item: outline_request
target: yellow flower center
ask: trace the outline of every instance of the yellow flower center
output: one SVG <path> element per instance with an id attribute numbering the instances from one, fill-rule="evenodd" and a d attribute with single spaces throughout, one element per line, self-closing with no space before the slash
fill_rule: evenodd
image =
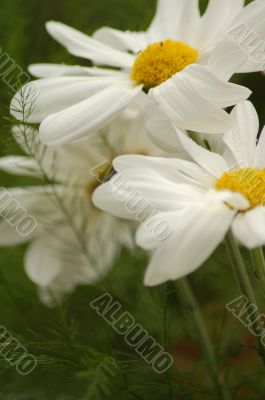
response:
<path id="1" fill-rule="evenodd" d="M 248 167 L 250 168 L 240 168 L 229 172 L 225 172 L 217 181 L 215 187 L 218 190 L 230 190 L 236 192 L 242 193 L 248 200 L 252 208 L 261 205 L 265 205 L 265 169 L 258 169 Z"/>
<path id="2" fill-rule="evenodd" d="M 156 43 L 148 46 L 144 51 L 142 51 L 136 59 L 132 69 L 131 78 L 139 84 L 143 84 L 145 89 L 149 89 L 159 85 L 167 80 L 190 64 L 198 62 L 199 51 L 184 43 L 172 40 L 164 40 L 166 41 Z"/>

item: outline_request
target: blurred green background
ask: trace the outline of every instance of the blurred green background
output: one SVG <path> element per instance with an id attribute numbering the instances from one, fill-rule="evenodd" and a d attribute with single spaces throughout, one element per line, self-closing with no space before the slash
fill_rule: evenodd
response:
<path id="1" fill-rule="evenodd" d="M 29 377 L 22 377 L 3 360 L 0 366 L 0 398 L 7 400 L 23 399 L 27 400 L 108 399 L 155 399 L 159 400 L 174 399 L 213 399 L 210 393 L 206 375 L 190 328 L 170 284 L 152 289 L 144 288 L 142 284 L 143 271 L 147 262 L 145 255 L 140 251 L 136 256 L 124 252 L 108 278 L 94 287 L 84 287 L 79 289 L 61 306 L 49 310 L 39 303 L 35 286 L 29 282 L 23 270 L 24 245 L 16 248 L 0 248 L 0 323 L 16 334 L 31 352 L 38 357 L 38 368 Z M 80 63 L 49 37 L 45 30 L 45 22 L 49 20 L 59 20 L 89 34 L 104 25 L 122 29 L 138 30 L 147 28 L 155 11 L 156 0 L 2 0 L 0 11 L 0 45 L 25 71 L 29 63 L 44 62 Z M 265 387 L 264 373 L 257 356 L 252 347 L 253 339 L 239 323 L 225 312 L 225 304 L 239 295 L 222 246 L 207 264 L 193 275 L 192 279 L 216 347 L 219 361 L 223 368 L 227 382 L 232 387 L 234 399 L 264 399 Z M 129 349 L 120 339 L 89 307 L 89 301 L 105 291 L 106 287 L 142 325 L 176 356 L 176 367 L 165 376 L 158 376 Z M 0 80 L 0 156 L 11 154 L 15 150 L 9 131 L 9 104 L 12 94 L 7 86 Z M 263 125 L 265 115 L 264 90 L 264 76 L 260 73 L 234 77 L 236 81 L 246 85 L 255 92 L 251 98 L 258 110 Z M 18 178 L 0 173 L 0 186 L 13 186 L 31 183 L 27 178 Z M 109 357 L 116 359 L 117 365 L 113 376 L 109 374 Z M 201 2 L 202 10 L 206 6 L 207 0 Z M 253 278 L 258 294 L 259 289 Z"/>

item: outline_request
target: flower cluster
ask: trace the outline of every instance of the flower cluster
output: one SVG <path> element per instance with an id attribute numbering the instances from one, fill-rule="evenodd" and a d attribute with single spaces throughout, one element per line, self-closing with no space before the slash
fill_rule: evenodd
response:
<path id="1" fill-rule="evenodd" d="M 230 81 L 234 73 L 250 73 L 264 70 L 265 56 L 260 46 L 265 40 L 265 0 L 255 0 L 245 7 L 243 0 L 210 0 L 206 11 L 201 15 L 197 0 L 158 0 L 156 15 L 146 32 L 121 31 L 106 27 L 99 29 L 90 37 L 60 22 L 49 21 L 46 26 L 48 33 L 73 55 L 92 62 L 86 66 L 55 64 L 36 64 L 29 67 L 30 73 L 37 79 L 23 86 L 15 95 L 11 103 L 11 114 L 17 120 L 12 133 L 26 156 L 11 156 L 0 159 L 0 168 L 10 173 L 45 179 L 43 184 L 36 186 L 11 189 L 12 198 L 38 220 L 38 227 L 28 237 L 22 236 L 3 218 L 0 224 L 0 245 L 11 245 L 31 241 L 25 256 L 25 268 L 28 275 L 38 286 L 41 298 L 46 302 L 73 290 L 79 284 L 90 284 L 106 274 L 123 246 L 133 251 L 137 245 L 148 251 L 151 257 L 144 279 L 146 285 L 151 286 L 186 276 L 202 265 L 224 239 L 230 229 L 236 241 L 250 249 L 265 245 L 265 131 L 259 132 L 258 115 L 248 99 L 252 91 Z M 14 217 L 17 211 L 11 204 L 9 211 Z M 34 104 L 29 100 L 35 91 Z"/>

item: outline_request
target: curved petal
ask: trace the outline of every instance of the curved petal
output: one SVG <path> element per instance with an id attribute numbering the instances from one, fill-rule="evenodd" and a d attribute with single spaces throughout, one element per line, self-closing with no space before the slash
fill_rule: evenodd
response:
<path id="1" fill-rule="evenodd" d="M 192 207 L 187 207 L 180 213 L 176 214 L 171 224 L 175 227 L 175 231 L 154 253 L 145 275 L 145 285 L 150 286 L 158 285 L 167 281 L 179 279 L 191 273 L 201 266 L 223 240 L 230 226 L 235 214 L 235 212 L 221 203 L 217 196 L 210 196 L 205 202 Z"/>
<path id="2" fill-rule="evenodd" d="M 40 126 L 40 138 L 45 144 L 52 145 L 58 145 L 81 139 L 90 135 L 104 127 L 122 112 L 137 95 L 141 90 L 141 86 L 133 87 L 131 81 L 126 84 L 113 85 L 98 93 L 88 99 L 67 108 L 60 112 L 51 115 L 45 119 Z"/>
<path id="3" fill-rule="evenodd" d="M 124 52 L 119 51 L 104 44 L 60 22 L 51 21 L 46 24 L 47 30 L 52 37 L 61 44 L 72 54 L 79 57 L 83 57 L 89 59 L 95 63 L 101 65 L 113 66 L 114 67 L 129 68 L 133 65 L 135 58 L 134 56 Z"/>
<path id="4" fill-rule="evenodd" d="M 176 134 L 178 136 L 181 143 L 186 152 L 187 152 L 194 161 L 211 175 L 217 178 L 221 176 L 223 172 L 227 170 L 227 164 L 222 156 L 207 149 L 199 145 L 184 133 L 180 130 L 175 128 Z"/>
<path id="5" fill-rule="evenodd" d="M 189 184 L 186 178 L 177 174 L 177 164 L 175 160 L 159 159 L 154 159 L 146 157 L 142 157 L 130 156 L 125 156 L 115 160 L 114 168 L 123 171 L 115 174 L 113 178 L 109 181 L 97 188 L 93 195 L 93 202 L 97 207 L 114 215 L 122 218 L 142 220 L 157 212 L 165 212 L 175 210 L 185 205 L 199 201 L 204 190 L 198 186 Z M 128 160 L 128 165 L 124 166 Z"/>
<path id="6" fill-rule="evenodd" d="M 263 246 L 265 243 L 265 207 L 257 207 L 253 209 L 244 213 L 238 214 L 233 223 L 232 228 L 233 233 L 236 237 L 242 244 L 248 248 L 252 249 L 256 247 Z"/>
<path id="7" fill-rule="evenodd" d="M 165 113 L 174 123 L 174 124 L 183 129 L 206 133 L 222 133 L 228 129 L 231 124 L 230 117 L 225 111 L 218 107 L 209 100 L 203 97 L 203 85 L 200 87 L 194 88 L 191 81 L 192 70 L 188 66 L 188 68 L 155 88 L 150 90 L 150 94 L 159 106 L 161 111 Z M 220 98 L 225 94 L 221 91 Z"/>
<path id="8" fill-rule="evenodd" d="M 144 49 L 148 44 L 146 34 L 142 32 L 120 31 L 120 30 L 107 27 L 104 27 L 97 30 L 93 35 L 94 39 L 108 45 L 109 46 L 117 49 L 122 51 L 126 51 L 130 50 L 135 53 L 136 53 Z"/>
<path id="9" fill-rule="evenodd" d="M 150 91 L 150 95 L 155 99 L 162 111 L 166 113 L 179 128 L 205 133 L 223 133 L 228 129 L 231 124 L 230 116 L 222 109 L 247 98 L 250 94 L 249 90 L 241 86 L 221 81 L 203 66 L 192 64 L 170 79 Z"/>
<path id="10" fill-rule="evenodd" d="M 74 105 L 117 83 L 128 81 L 128 78 L 122 79 L 115 77 L 80 77 L 61 76 L 57 77 L 42 79 L 32 82 L 24 86 L 13 98 L 11 104 L 11 114 L 19 120 L 23 118 L 21 103 L 25 101 L 25 106 L 29 110 L 29 114 L 27 118 L 28 122 L 38 123 L 48 116 L 54 114 Z M 37 94 L 34 99 L 34 102 L 28 102 L 27 99 L 31 97 L 32 90 L 37 90 Z"/>
<path id="11" fill-rule="evenodd" d="M 259 121 L 257 113 L 254 107 L 251 102 L 247 101 L 238 104 L 233 110 L 231 114 L 234 124 L 233 128 L 227 132 L 224 136 L 224 140 L 227 145 L 230 149 L 234 155 L 238 163 L 235 167 L 240 167 L 253 166 L 256 152 L 256 144 L 259 127 Z"/>
<path id="12" fill-rule="evenodd" d="M 143 171 L 147 177 L 160 176 L 170 182 L 184 184 L 191 181 L 198 186 L 212 186 L 212 182 L 215 182 L 215 179 L 195 163 L 184 160 L 172 158 L 146 157 L 137 155 L 129 155 L 125 156 L 120 156 L 114 159 L 113 162 L 114 169 L 119 172 L 132 176 L 132 177 L 137 174 L 144 176 Z"/>
<path id="13" fill-rule="evenodd" d="M 251 95 L 251 91 L 247 88 L 243 86 L 224 81 L 219 79 L 206 68 L 201 65 L 194 64 L 190 66 L 186 69 L 186 72 L 189 71 L 189 79 L 194 88 L 205 98 L 219 107 L 224 108 L 229 107 L 241 101 L 247 99 Z"/>

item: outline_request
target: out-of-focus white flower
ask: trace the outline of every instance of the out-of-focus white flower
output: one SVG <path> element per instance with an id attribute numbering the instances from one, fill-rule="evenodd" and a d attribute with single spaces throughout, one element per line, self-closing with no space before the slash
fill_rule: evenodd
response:
<path id="1" fill-rule="evenodd" d="M 60 147 L 48 147 L 41 158 L 41 170 L 39 163 L 29 157 L 21 157 L 9 156 L 0 159 L 0 168 L 8 173 L 40 177 L 44 174 L 48 180 L 52 179 L 56 183 L 40 186 L 7 189 L 10 197 L 27 210 L 28 214 L 37 219 L 38 227 L 30 236 L 22 237 L 14 227 L 10 226 L 7 220 L 2 219 L 0 223 L 0 246 L 11 246 L 30 241 L 25 257 L 25 269 L 30 279 L 38 285 L 41 297 L 46 303 L 50 303 L 53 297 L 60 297 L 65 293 L 71 292 L 78 284 L 87 284 L 92 283 L 105 275 L 109 270 L 123 246 L 132 249 L 134 245 L 133 233 L 135 228 L 135 224 L 112 216 L 98 209 L 92 204 L 91 197 L 94 190 L 100 183 L 100 173 L 104 179 L 110 173 L 112 159 L 119 154 L 137 153 L 144 154 L 155 154 L 155 149 L 142 130 L 138 129 L 136 122 L 131 125 L 122 120 L 117 120 L 108 126 L 107 130 L 92 138 Z M 14 136 L 22 148 L 29 153 L 29 148 L 34 146 L 36 131 L 27 131 L 27 144 L 18 127 L 14 131 Z M 9 219 L 16 210 L 11 207 L 9 211 Z M 3 205 L 1 201 L 1 210 Z"/>
<path id="2" fill-rule="evenodd" d="M 183 147 L 194 161 L 160 158 L 156 157 L 124 156 L 115 159 L 113 165 L 118 174 L 95 190 L 93 197 L 94 203 L 100 208 L 117 216 L 125 216 L 116 197 L 111 194 L 116 190 L 115 183 L 120 175 L 139 192 L 151 200 L 159 212 L 138 229 L 136 242 L 145 249 L 154 251 L 145 276 L 145 284 L 150 286 L 177 279 L 189 274 L 202 265 L 222 241 L 230 228 L 240 243 L 251 249 L 265 244 L 265 128 L 256 144 L 259 127 L 258 116 L 252 104 L 246 100 L 236 106 L 231 115 L 234 127 L 223 136 L 226 147 L 223 155 L 212 152 L 198 145 L 181 131 L 171 127 Z M 145 226 L 154 224 L 157 219 L 170 221 L 173 233 L 163 241 L 159 241 Z M 126 187 L 122 196 L 126 198 Z"/>
<path id="3" fill-rule="evenodd" d="M 73 55 L 90 60 L 102 68 L 46 64 L 31 65 L 30 72 L 35 76 L 41 78 L 33 83 L 38 85 L 39 93 L 34 111 L 30 117 L 30 122 L 41 123 L 40 132 L 43 142 L 50 145 L 56 145 L 80 139 L 100 129 L 130 107 L 133 101 L 140 109 L 150 102 L 157 103 L 162 111 L 175 121 L 180 128 L 206 133 L 220 133 L 227 129 L 232 119 L 224 109 L 249 97 L 250 92 L 247 88 L 227 82 L 234 73 L 257 71 L 264 69 L 264 63 L 258 63 L 244 47 L 228 32 L 235 32 L 238 27 L 245 27 L 250 34 L 254 34 L 257 43 L 263 43 L 265 39 L 265 28 L 263 22 L 265 15 L 265 1 L 255 0 L 244 8 L 244 0 L 210 0 L 206 12 L 201 17 L 197 0 L 158 0 L 157 12 L 147 32 L 124 32 L 109 28 L 99 29 L 92 38 L 58 22 L 47 22 L 47 29 L 51 36 L 65 47 Z M 15 111 L 19 108 L 20 92 L 14 98 L 11 105 L 12 114 L 20 120 L 21 114 Z M 23 88 L 24 92 L 32 88 L 32 83 Z"/>

